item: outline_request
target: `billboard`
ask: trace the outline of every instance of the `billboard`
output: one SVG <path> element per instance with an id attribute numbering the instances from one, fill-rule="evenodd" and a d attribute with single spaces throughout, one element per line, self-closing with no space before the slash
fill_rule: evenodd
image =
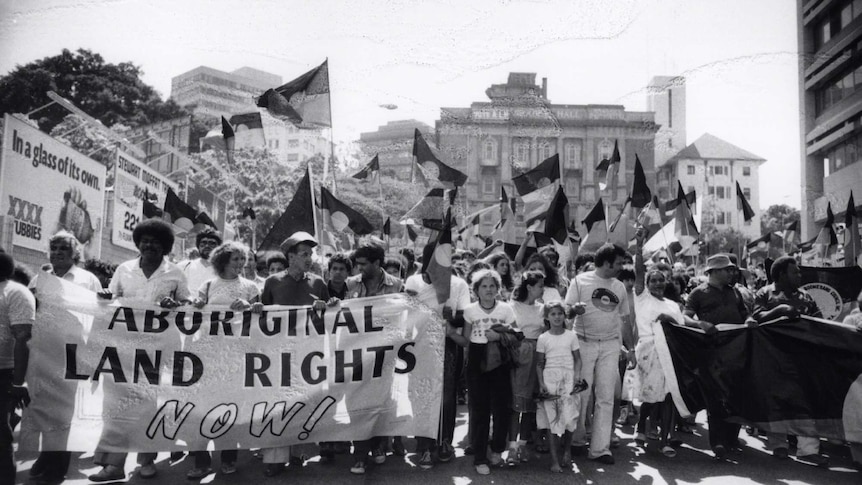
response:
<path id="1" fill-rule="evenodd" d="M 82 244 L 85 258 L 99 258 L 101 250 L 102 215 L 106 177 L 106 167 L 15 117 L 4 114 L 5 127 L 2 150 L 0 154 L 0 212 L 13 221 L 13 245 L 44 252 L 48 249 L 47 241 L 54 232 L 64 229 L 75 235 Z"/>
<path id="2" fill-rule="evenodd" d="M 116 245 L 133 251 L 137 251 L 132 238 L 132 233 L 136 224 L 143 220 L 143 202 L 145 194 L 149 194 L 150 200 L 158 207 L 163 207 L 168 188 L 177 191 L 177 186 L 162 174 L 138 161 L 122 150 L 118 150 L 114 178 L 114 200 L 112 222 L 111 242 Z"/>

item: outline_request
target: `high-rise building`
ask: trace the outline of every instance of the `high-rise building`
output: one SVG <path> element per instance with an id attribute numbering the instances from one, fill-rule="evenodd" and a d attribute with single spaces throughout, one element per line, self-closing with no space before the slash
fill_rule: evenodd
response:
<path id="1" fill-rule="evenodd" d="M 732 228 L 741 232 L 751 240 L 760 236 L 759 172 L 759 166 L 766 160 L 710 134 L 706 133 L 668 159 L 665 164 L 657 168 L 657 189 L 660 200 L 666 201 L 677 196 L 677 180 L 687 193 L 693 190 L 697 191 L 703 225 L 708 224 L 719 230 Z M 749 221 L 744 221 L 736 193 L 736 183 L 739 183 L 744 195 L 755 212 L 755 217 Z"/>
<path id="2" fill-rule="evenodd" d="M 655 166 L 660 167 L 672 156 L 687 145 L 686 134 L 686 101 L 685 78 L 681 76 L 656 76 L 650 80 L 647 93 L 647 111 L 655 112 L 655 123 L 660 126 L 655 138 Z"/>
<path id="3" fill-rule="evenodd" d="M 255 105 L 256 99 L 267 89 L 276 87 L 282 84 L 282 77 L 248 67 L 241 68 L 229 73 L 205 66 L 201 66 L 172 78 L 171 97 L 178 105 L 188 107 L 195 114 L 204 114 L 217 117 L 251 111 L 256 109 Z"/>
<path id="4" fill-rule="evenodd" d="M 862 202 L 862 139 L 862 0 L 797 0 L 797 19 L 799 62 L 800 96 L 802 208 L 801 217 L 803 239 L 813 238 L 825 221 L 827 204 L 831 202 L 837 221 L 841 221 L 852 189 L 857 203 Z"/>
<path id="5" fill-rule="evenodd" d="M 364 164 L 377 154 L 379 157 L 380 169 L 383 174 L 405 181 L 411 181 L 413 157 L 412 153 L 415 128 L 418 129 L 425 139 L 432 144 L 434 140 L 433 129 L 427 124 L 412 119 L 408 120 L 389 121 L 386 125 L 379 126 L 377 131 L 360 133 L 360 148 L 365 159 Z"/>
<path id="6" fill-rule="evenodd" d="M 471 212 L 498 203 L 501 185 L 506 187 L 508 194 L 514 194 L 511 178 L 533 167 L 554 154 L 560 154 L 562 183 L 570 203 L 570 220 L 580 222 L 596 202 L 600 192 L 594 169 L 602 159 L 610 158 L 617 140 L 622 160 L 616 193 L 603 196 L 605 203 L 611 206 L 610 214 L 613 218 L 624 202 L 633 176 L 635 154 L 639 156 L 649 181 L 654 177 L 654 157 L 653 146 L 657 129 L 653 113 L 626 111 L 622 105 L 584 105 L 554 104 L 549 100 L 547 79 L 537 86 L 535 73 L 510 73 L 506 83 L 492 85 L 485 91 L 490 101 L 479 101 L 462 108 L 441 108 L 441 119 L 436 122 L 437 144 L 445 162 L 470 176 L 465 187 L 467 211 Z M 496 221 L 490 216 L 483 223 L 482 231 L 487 234 Z"/>

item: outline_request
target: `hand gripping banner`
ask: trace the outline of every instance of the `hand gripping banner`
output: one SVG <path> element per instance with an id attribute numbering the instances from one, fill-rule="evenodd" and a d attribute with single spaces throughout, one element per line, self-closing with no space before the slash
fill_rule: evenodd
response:
<path id="1" fill-rule="evenodd" d="M 406 295 L 391 295 L 345 301 L 318 314 L 309 307 L 268 306 L 263 313 L 240 312 L 214 307 L 199 311 L 189 306 L 171 310 L 125 302 L 99 303 L 93 293 L 48 275 L 40 275 L 36 292 L 39 304 L 33 335 L 27 380 L 32 400 L 23 417 L 20 446 L 23 450 L 120 451 L 155 451 L 257 448 L 326 441 L 347 441 L 380 436 L 437 436 L 441 394 L 444 326 L 436 313 Z"/>

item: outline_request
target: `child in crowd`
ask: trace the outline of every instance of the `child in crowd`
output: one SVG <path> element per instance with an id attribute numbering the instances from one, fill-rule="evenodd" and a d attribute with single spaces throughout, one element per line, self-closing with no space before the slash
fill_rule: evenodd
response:
<path id="1" fill-rule="evenodd" d="M 586 382 L 580 378 L 581 364 L 578 340 L 574 332 L 565 328 L 565 310 L 561 302 L 551 302 L 544 305 L 543 315 L 550 328 L 538 338 L 536 350 L 537 356 L 536 364 L 541 400 L 537 413 L 537 424 L 540 429 L 547 429 L 552 461 L 551 472 L 561 473 L 564 468 L 570 468 L 572 460 L 571 455 L 572 432 L 577 426 L 580 400 L 576 393 L 585 390 Z M 560 449 L 562 445 L 562 460 L 560 460 Z"/>

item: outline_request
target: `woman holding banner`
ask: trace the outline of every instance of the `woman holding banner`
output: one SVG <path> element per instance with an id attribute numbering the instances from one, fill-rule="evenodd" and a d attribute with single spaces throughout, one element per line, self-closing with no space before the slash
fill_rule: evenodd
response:
<path id="1" fill-rule="evenodd" d="M 198 290 L 198 294 L 192 304 L 198 308 L 206 306 L 221 306 L 228 307 L 234 311 L 243 311 L 251 309 L 251 305 L 260 299 L 260 291 L 255 282 L 240 276 L 248 260 L 249 248 L 243 244 L 235 241 L 230 241 L 217 247 L 213 250 L 210 258 L 216 277 L 205 281 Z M 191 454 L 194 458 L 194 467 L 186 475 L 188 479 L 197 480 L 203 478 L 211 473 L 212 458 L 208 451 L 196 451 Z M 221 450 L 221 473 L 226 475 L 235 473 L 238 450 L 234 448 Z"/>

